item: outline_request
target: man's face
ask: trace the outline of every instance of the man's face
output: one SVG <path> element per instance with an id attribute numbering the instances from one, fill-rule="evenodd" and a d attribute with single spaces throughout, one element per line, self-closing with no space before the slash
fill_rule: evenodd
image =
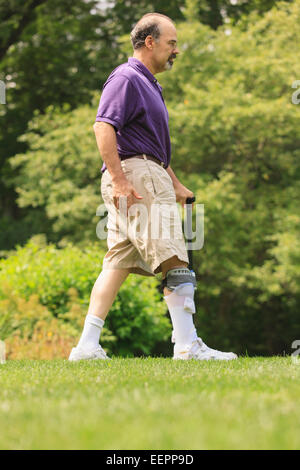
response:
<path id="1" fill-rule="evenodd" d="M 161 23 L 160 28 L 161 34 L 158 42 L 154 42 L 153 52 L 152 57 L 152 61 L 157 73 L 162 72 L 166 70 L 170 70 L 173 65 L 173 61 L 176 57 L 179 52 L 177 45 L 177 38 L 176 29 L 171 22 L 167 20 Z"/>

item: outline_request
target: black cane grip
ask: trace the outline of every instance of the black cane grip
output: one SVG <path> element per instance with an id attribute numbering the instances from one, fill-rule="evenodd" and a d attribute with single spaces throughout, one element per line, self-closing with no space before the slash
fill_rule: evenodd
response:
<path id="1" fill-rule="evenodd" d="M 186 204 L 193 204 L 191 203 L 195 202 L 195 197 L 189 198 L 190 197 L 186 198 Z"/>

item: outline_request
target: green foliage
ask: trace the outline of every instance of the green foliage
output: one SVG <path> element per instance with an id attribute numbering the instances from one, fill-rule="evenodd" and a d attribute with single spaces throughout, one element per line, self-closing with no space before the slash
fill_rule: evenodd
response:
<path id="1" fill-rule="evenodd" d="M 47 321 L 54 319 L 60 320 L 51 326 L 58 335 L 60 327 L 66 333 L 73 339 L 73 346 L 78 341 L 89 302 L 91 290 L 99 274 L 104 253 L 96 244 L 80 248 L 71 244 L 62 249 L 57 249 L 53 244 L 47 245 L 42 237 L 34 237 L 23 247 L 18 246 L 15 252 L 0 262 L 0 336 L 2 340 L 21 328 L 21 336 L 30 339 L 34 332 L 34 327 L 38 321 L 47 320 L 44 326 L 44 334 L 49 327 Z M 108 352 L 119 355 L 148 354 L 155 352 L 156 343 L 165 341 L 171 334 L 170 322 L 166 314 L 166 308 L 157 289 L 157 279 L 129 275 L 122 287 L 113 305 L 104 327 L 101 342 Z M 23 334 L 23 324 L 27 334 Z"/>
<path id="2" fill-rule="evenodd" d="M 195 186 L 196 200 L 204 204 L 205 212 L 205 237 L 203 250 L 194 254 L 194 264 L 197 272 L 198 288 L 196 292 L 197 315 L 196 320 L 199 330 L 205 339 L 220 349 L 230 348 L 241 353 L 245 350 L 252 354 L 269 354 L 288 352 L 295 337 L 295 332 L 300 329 L 299 314 L 300 288 L 299 237 L 300 217 L 294 213 L 283 208 L 275 205 L 273 199 L 253 200 L 252 208 L 248 202 L 247 189 L 233 172 L 223 171 L 218 174 L 218 179 L 191 178 L 188 187 Z"/>
<path id="3" fill-rule="evenodd" d="M 112 345 L 111 350 L 115 355 L 128 356 L 133 356 L 137 354 L 147 355 L 151 353 L 162 353 L 153 347 L 159 342 L 170 340 L 171 326 L 165 305 L 156 287 L 158 286 L 157 279 L 137 276 L 129 276 L 125 282 L 118 295 L 117 300 L 114 304 L 106 320 L 111 330 L 117 336 L 117 341 Z"/>
<path id="4" fill-rule="evenodd" d="M 164 88 L 171 115 L 171 133 L 173 137 L 173 160 L 176 167 L 181 168 L 184 161 L 188 166 L 187 171 L 215 174 L 225 165 L 229 169 L 241 172 L 250 180 L 257 178 L 256 183 L 278 184 L 279 180 L 289 176 L 291 171 L 299 175 L 298 141 L 296 131 L 300 108 L 292 104 L 292 83 L 299 75 L 299 65 L 294 59 L 296 52 L 295 36 L 291 33 L 299 20 L 299 2 L 289 7 L 290 11 L 280 10 L 273 10 L 258 22 L 255 15 L 247 31 L 240 31 L 238 27 L 224 27 L 215 32 L 196 22 L 185 22 L 178 29 L 179 43 L 183 54 L 177 58 L 173 73 L 163 75 L 160 80 Z"/>
<path id="5" fill-rule="evenodd" d="M 50 105 L 61 105 L 68 103 L 72 109 L 83 103 L 90 102 L 92 91 L 98 87 L 100 75 L 95 56 L 95 49 L 99 48 L 99 41 L 105 49 L 106 41 L 99 38 L 99 28 L 103 20 L 100 12 L 97 16 L 90 13 L 96 2 L 92 0 L 53 0 L 49 2 L 42 0 L 31 0 L 24 2 L 0 0 L 0 20 L 1 24 L 0 41 L 0 57 L 5 53 L 0 64 L 0 79 L 6 83 L 6 106 L 0 106 L 0 166 L 1 170 L 0 185 L 0 205 L 6 216 L 4 223 L 9 219 L 8 227 L 16 226 L 9 240 L 0 233 L 0 249 L 13 248 L 17 242 L 24 243 L 31 235 L 39 232 L 35 224 L 30 222 L 34 219 L 34 210 L 19 210 L 15 202 L 17 195 L 9 181 L 13 173 L 8 161 L 10 156 L 27 150 L 26 144 L 18 141 L 18 137 L 26 131 L 28 122 L 32 119 L 35 110 L 42 112 Z M 25 231 L 20 233 L 17 221 L 22 220 Z"/>
<path id="6" fill-rule="evenodd" d="M 5 298 L 0 301 L 0 336 L 3 341 L 5 339 L 7 359 L 21 359 L 25 357 L 29 359 L 41 359 L 66 358 L 78 335 L 78 331 L 71 324 L 54 317 L 48 309 L 40 303 L 38 295 L 34 294 L 30 295 L 28 301 L 17 294 L 10 285 L 6 283 L 2 285 L 2 291 Z M 70 310 L 74 315 L 76 310 L 78 315 L 78 305 L 72 303 Z M 103 336 L 107 336 L 105 331 Z"/>
<path id="7" fill-rule="evenodd" d="M 96 246 L 83 249 L 70 245 L 63 249 L 58 249 L 53 245 L 47 245 L 42 237 L 35 236 L 23 247 L 18 246 L 15 253 L 10 255 L 7 259 L 1 261 L 0 280 L 1 285 L 4 280 L 10 284 L 19 295 L 27 299 L 32 294 L 37 294 L 41 303 L 49 308 L 50 311 L 56 316 L 67 311 L 68 296 L 67 291 L 70 287 L 76 288 L 82 301 L 86 303 L 94 282 L 101 267 L 101 260 L 103 253 Z M 3 296 L 0 286 L 0 296 Z"/>
<path id="8" fill-rule="evenodd" d="M 16 331 L 23 337 L 27 338 L 31 338 L 35 325 L 39 321 L 43 321 L 49 318 L 47 308 L 41 305 L 36 294 L 32 294 L 27 301 L 23 298 L 17 296 L 12 290 L 11 286 L 2 283 L 2 292 L 3 298 L 0 302 L 0 309 L 1 313 L 0 322 L 1 341 L 14 335 Z"/>
<path id="9" fill-rule="evenodd" d="M 48 232 L 49 239 L 53 238 L 61 242 L 68 241 L 83 242 L 87 240 L 96 241 L 96 228 L 99 218 L 96 214 L 97 207 L 103 203 L 100 192 L 100 170 L 102 163 L 96 144 L 92 126 L 95 121 L 97 104 L 95 99 L 94 108 L 83 106 L 70 113 L 68 106 L 61 110 L 50 106 L 45 115 L 36 112 L 35 118 L 30 122 L 28 132 L 19 139 L 29 145 L 30 151 L 13 157 L 10 161 L 13 169 L 18 171 L 13 179 L 16 191 L 19 195 L 18 200 L 20 207 L 32 207 L 42 209 L 40 213 L 40 221 L 42 226 L 44 217 L 52 222 L 52 226 Z"/>

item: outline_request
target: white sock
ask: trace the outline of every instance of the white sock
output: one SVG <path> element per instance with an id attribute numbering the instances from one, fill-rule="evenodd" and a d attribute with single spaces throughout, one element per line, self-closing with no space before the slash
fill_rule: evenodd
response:
<path id="1" fill-rule="evenodd" d="M 99 341 L 102 328 L 104 324 L 104 320 L 100 318 L 93 315 L 88 314 L 86 317 L 83 331 L 77 346 L 78 347 L 86 349 L 93 349 L 99 346 Z"/>
<path id="2" fill-rule="evenodd" d="M 170 315 L 173 327 L 173 331 L 172 340 L 175 340 L 176 345 L 189 345 L 197 339 L 197 333 L 193 321 L 193 313 L 195 313 L 195 307 L 193 299 L 194 291 L 193 284 L 189 283 L 178 285 L 171 294 L 164 296 L 164 300 L 166 301 Z"/>

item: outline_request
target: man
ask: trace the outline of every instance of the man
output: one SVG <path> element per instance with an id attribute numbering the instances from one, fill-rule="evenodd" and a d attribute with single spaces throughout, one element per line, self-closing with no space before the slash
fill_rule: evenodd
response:
<path id="1" fill-rule="evenodd" d="M 163 98 L 161 87 L 155 78 L 155 74 L 171 69 L 178 53 L 176 28 L 170 18 L 156 13 L 151 13 L 142 17 L 130 34 L 134 52 L 133 57 L 113 71 L 104 85 L 94 128 L 97 144 L 104 163 L 102 167 L 101 192 L 108 211 L 108 251 L 103 260 L 103 270 L 96 281 L 91 293 L 90 303 L 83 331 L 77 347 L 72 349 L 69 360 L 92 359 L 109 359 L 99 344 L 101 331 L 106 317 L 119 289 L 129 273 L 153 276 L 162 271 L 164 294 L 173 325 L 174 359 L 193 359 L 204 360 L 211 359 L 230 360 L 236 358 L 235 354 L 222 352 L 211 349 L 198 337 L 193 323 L 195 280 L 194 273 L 188 269 L 188 258 L 178 211 L 172 210 L 178 201 L 183 207 L 188 197 L 193 197 L 193 193 L 180 183 L 170 166 L 171 149 L 168 122 L 168 114 Z M 152 236 L 161 220 L 164 229 L 168 229 L 168 237 Z M 138 230 L 137 208 L 144 216 L 142 221 L 143 229 Z M 120 209 L 125 200 L 125 212 Z M 151 212 L 154 206 L 157 212 Z"/>

